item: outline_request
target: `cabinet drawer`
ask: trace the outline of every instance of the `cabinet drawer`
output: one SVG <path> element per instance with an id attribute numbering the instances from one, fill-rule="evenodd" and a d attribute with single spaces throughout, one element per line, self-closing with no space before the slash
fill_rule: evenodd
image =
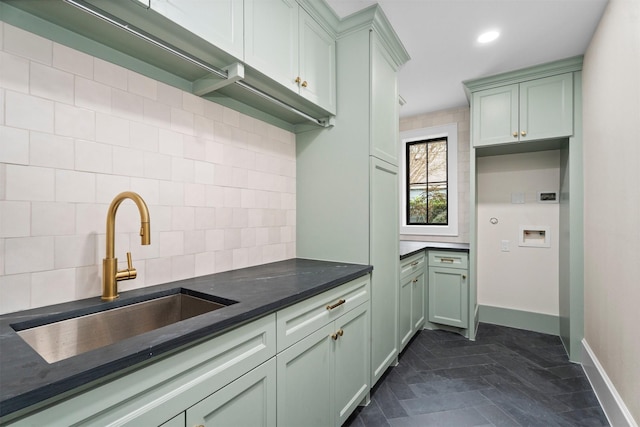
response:
<path id="1" fill-rule="evenodd" d="M 405 259 L 400 262 L 400 278 L 401 280 L 407 277 L 415 275 L 416 272 L 423 272 L 425 263 L 425 252 L 420 252 L 420 253 Z"/>
<path id="2" fill-rule="evenodd" d="M 444 251 L 429 251 L 429 266 L 446 267 L 453 268 L 468 269 L 468 255 L 466 252 Z"/>
<path id="3" fill-rule="evenodd" d="M 370 299 L 370 278 L 368 274 L 362 277 L 277 312 L 276 317 L 277 351 L 281 351 L 349 311 L 366 301 Z"/>

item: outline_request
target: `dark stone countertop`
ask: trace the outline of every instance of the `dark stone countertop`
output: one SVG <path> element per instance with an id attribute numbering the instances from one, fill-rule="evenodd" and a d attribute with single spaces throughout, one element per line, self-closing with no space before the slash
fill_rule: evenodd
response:
<path id="1" fill-rule="evenodd" d="M 407 241 L 401 240 L 399 248 L 400 260 L 411 256 L 421 251 L 431 249 L 455 251 L 460 251 L 469 252 L 469 244 L 467 243 L 432 242 L 418 241 Z"/>
<path id="2" fill-rule="evenodd" d="M 42 402 L 94 381 L 115 375 L 129 367 L 142 363 L 200 339 L 215 336 L 364 275 L 372 271 L 372 266 L 299 259 L 278 262 L 183 280 L 121 293 L 120 298 L 112 302 L 102 302 L 98 297 L 6 314 L 0 317 L 0 417 Z M 182 288 L 235 301 L 232 305 L 176 323 L 53 363 L 49 364 L 18 336 L 11 325 L 19 325 L 18 330 L 68 318 L 64 314 L 73 311 L 76 316 L 146 300 L 161 294 L 170 294 Z"/>

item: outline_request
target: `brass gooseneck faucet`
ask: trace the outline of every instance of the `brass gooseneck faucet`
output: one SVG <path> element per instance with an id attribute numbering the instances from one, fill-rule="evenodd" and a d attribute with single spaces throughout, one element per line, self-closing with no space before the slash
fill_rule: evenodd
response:
<path id="1" fill-rule="evenodd" d="M 127 191 L 119 194 L 114 198 L 109 207 L 106 222 L 106 258 L 103 259 L 103 286 L 102 301 L 110 301 L 118 298 L 117 281 L 133 279 L 137 277 L 137 271 L 132 265 L 131 253 L 127 252 L 128 269 L 119 271 L 117 269 L 117 258 L 115 258 L 115 225 L 116 213 L 119 206 L 125 199 L 130 199 L 136 203 L 140 214 L 141 224 L 140 233 L 142 245 L 150 245 L 150 221 L 149 212 L 145 202 L 137 193 Z"/>

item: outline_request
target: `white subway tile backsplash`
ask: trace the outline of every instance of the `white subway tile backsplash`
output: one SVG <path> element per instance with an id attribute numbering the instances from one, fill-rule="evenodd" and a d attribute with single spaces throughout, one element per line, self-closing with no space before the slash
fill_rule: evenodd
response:
<path id="1" fill-rule="evenodd" d="M 170 180 L 172 176 L 171 167 L 171 157 L 163 154 L 147 152 L 143 152 L 144 177 L 162 180 Z"/>
<path id="2" fill-rule="evenodd" d="M 130 122 L 130 146 L 133 148 L 145 151 L 155 152 L 159 152 L 159 146 L 160 132 L 158 128 L 139 122 Z M 162 153 L 166 155 L 170 153 Z"/>
<path id="3" fill-rule="evenodd" d="M 186 92 L 182 92 L 182 108 L 187 111 L 196 114 L 194 115 L 204 116 L 204 106 L 206 101 L 200 97 Z M 175 106 L 178 107 L 178 105 Z"/>
<path id="4" fill-rule="evenodd" d="M 172 86 L 170 86 L 164 83 L 158 82 L 157 85 L 157 95 L 156 100 L 161 103 L 169 107 L 174 107 L 181 108 L 183 104 L 183 97 L 184 92 L 181 90 Z"/>
<path id="5" fill-rule="evenodd" d="M 80 299 L 96 297 L 100 296 L 102 291 L 101 272 L 100 268 L 96 265 L 93 266 L 81 267 L 75 269 L 75 299 Z"/>
<path id="6" fill-rule="evenodd" d="M 75 273 L 75 269 L 60 269 L 51 271 L 33 273 L 31 279 L 31 303 L 35 306 L 42 306 L 55 304 L 74 300 L 76 294 Z"/>
<path id="7" fill-rule="evenodd" d="M 62 170 L 55 170 L 55 200 L 61 202 L 68 202 L 91 203 L 95 202 L 95 174 L 91 173 Z"/>
<path id="8" fill-rule="evenodd" d="M 111 96 L 111 113 L 117 117 L 138 122 L 142 122 L 144 119 L 144 98 L 139 95 L 133 94 L 124 90 L 116 89 L 112 89 Z"/>
<path id="9" fill-rule="evenodd" d="M 129 92 L 137 94 L 149 99 L 153 100 L 157 100 L 158 84 L 156 81 L 146 77 L 138 73 L 131 71 L 127 71 L 127 78 L 128 88 Z"/>
<path id="10" fill-rule="evenodd" d="M 91 140 L 95 140 L 95 112 L 91 110 L 59 103 L 55 103 L 55 134 L 65 136 Z"/>
<path id="11" fill-rule="evenodd" d="M 94 58 L 94 70 L 93 79 L 97 82 L 102 83 L 112 88 L 127 90 L 127 71 L 123 68 L 98 58 Z"/>
<path id="12" fill-rule="evenodd" d="M 57 43 L 53 43 L 53 66 L 58 69 L 90 79 L 93 78 L 94 63 L 94 59 L 92 56 Z"/>
<path id="13" fill-rule="evenodd" d="M 31 236 L 48 236 L 71 235 L 75 234 L 76 230 L 76 212 L 75 205 L 70 203 L 40 202 L 31 202 L 31 215 L 26 215 L 31 221 Z"/>
<path id="14" fill-rule="evenodd" d="M 29 70 L 30 64 L 29 60 L 19 56 L 4 52 L 0 52 L 0 86 L 9 90 L 25 93 L 29 93 Z"/>
<path id="15" fill-rule="evenodd" d="M 5 239 L 5 274 L 13 274 L 42 271 L 51 270 L 54 268 L 54 236 L 47 236 L 45 237 L 31 237 L 9 238 Z"/>
<path id="16" fill-rule="evenodd" d="M 32 95 L 55 101 L 71 104 L 74 102 L 74 75 L 51 67 L 36 63 L 31 63 L 30 70 L 30 92 Z"/>
<path id="17" fill-rule="evenodd" d="M 183 153 L 183 135 L 177 132 L 165 129 L 160 129 L 158 133 L 158 150 L 160 153 L 178 157 L 182 157 Z"/>
<path id="18" fill-rule="evenodd" d="M 27 130 L 2 126 L 0 126 L 0 162 L 18 164 L 29 164 L 29 133 Z"/>
<path id="19" fill-rule="evenodd" d="M 184 203 L 186 206 L 197 207 L 202 207 L 206 206 L 205 185 L 201 184 L 186 183 L 184 186 Z"/>
<path id="20" fill-rule="evenodd" d="M 5 91 L 4 89 L 0 87 L 0 125 L 4 125 L 5 123 Z"/>
<path id="21" fill-rule="evenodd" d="M 10 52 L 28 59 L 48 65 L 52 65 L 53 47 L 53 42 L 44 38 L 16 27 L 9 25 L 4 25 L 4 32 L 3 47 L 6 52 Z"/>
<path id="22" fill-rule="evenodd" d="M 126 147 L 130 145 L 130 132 L 129 121 L 109 114 L 100 113 L 96 113 L 96 141 L 108 143 L 112 145 L 117 145 Z"/>
<path id="23" fill-rule="evenodd" d="M 118 193 L 131 190 L 140 194 L 148 204 L 151 220 L 151 246 L 140 246 L 139 215 L 134 203 L 126 200 L 118 207 L 115 244 L 121 267 L 125 265 L 125 252 L 131 251 L 139 277 L 119 284 L 121 291 L 295 256 L 295 135 L 194 95 L 0 22 L 7 44 L 0 51 L 0 178 L 0 314 L 78 298 L 97 298 L 101 291 L 101 263 L 104 256 L 107 207 Z M 47 296 L 53 289 L 59 296 Z"/>
<path id="24" fill-rule="evenodd" d="M 24 201 L 0 201 L 0 238 L 15 237 L 27 237 L 31 235 L 31 203 Z"/>
<path id="25" fill-rule="evenodd" d="M 164 231 L 159 233 L 158 243 L 159 247 L 159 253 L 161 258 L 165 258 L 180 255 L 184 253 L 184 232 L 180 231 Z"/>
<path id="26" fill-rule="evenodd" d="M 5 123 L 7 126 L 52 133 L 54 128 L 54 102 L 37 97 L 11 91 L 6 91 L 5 110 Z"/>
<path id="27" fill-rule="evenodd" d="M 0 313 L 4 313 L 28 309 L 32 307 L 31 300 L 31 276 L 30 272 L 25 274 L 21 274 L 4 276 L 0 276 Z"/>
<path id="28" fill-rule="evenodd" d="M 85 171 L 103 173 L 112 173 L 113 153 L 113 149 L 111 145 L 83 140 L 76 140 L 75 145 L 75 169 L 79 171 Z"/>
<path id="29" fill-rule="evenodd" d="M 98 263 L 98 259 L 96 259 L 96 242 L 97 240 L 96 235 L 74 236 L 55 236 L 55 250 L 54 267 L 57 269 L 69 268 L 94 265 Z"/>
<path id="30" fill-rule="evenodd" d="M 41 166 L 59 169 L 74 169 L 74 141 L 72 138 L 59 136 L 51 134 L 31 131 L 29 141 L 29 163 L 33 166 Z"/>
<path id="31" fill-rule="evenodd" d="M 75 106 L 89 109 L 93 111 L 109 113 L 111 112 L 111 95 L 112 91 L 110 87 L 104 84 L 78 76 L 75 76 Z"/>
<path id="32" fill-rule="evenodd" d="M 142 151 L 124 147 L 114 146 L 113 151 L 112 170 L 114 174 L 122 176 L 140 177 L 144 176 L 144 154 Z"/>
<path id="33" fill-rule="evenodd" d="M 200 115 L 196 115 L 194 118 L 194 126 L 195 136 L 202 138 L 209 139 L 207 140 L 213 139 L 214 135 L 214 124 L 212 120 Z"/>
<path id="34" fill-rule="evenodd" d="M 7 200 L 44 201 L 53 201 L 55 197 L 54 186 L 55 169 L 7 164 L 5 171 L 6 175 L 5 184 L 5 196 Z"/>

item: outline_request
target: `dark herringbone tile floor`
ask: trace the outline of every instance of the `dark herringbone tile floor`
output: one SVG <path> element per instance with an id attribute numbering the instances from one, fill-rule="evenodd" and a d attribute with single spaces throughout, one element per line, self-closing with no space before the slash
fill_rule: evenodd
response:
<path id="1" fill-rule="evenodd" d="M 371 402 L 367 407 L 357 409 L 343 427 L 412 426 L 464 427 L 469 426 L 608 426 L 607 420 L 580 365 L 569 362 L 559 337 L 534 332 L 487 324 L 480 324 L 476 341 L 469 341 L 454 333 L 424 330 L 418 333 L 400 356 L 398 366 L 389 369 L 373 390 Z"/>

